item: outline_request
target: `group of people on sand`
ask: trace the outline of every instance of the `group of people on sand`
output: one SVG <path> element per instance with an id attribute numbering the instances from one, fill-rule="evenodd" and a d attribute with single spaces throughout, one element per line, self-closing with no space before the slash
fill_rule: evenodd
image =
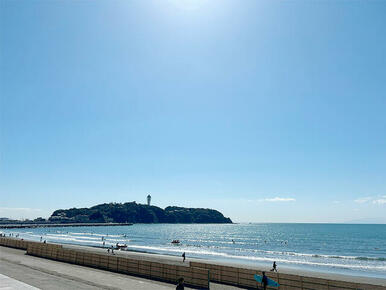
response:
<path id="1" fill-rule="evenodd" d="M 114 248 L 111 244 L 111 252 L 114 256 L 115 255 L 114 252 Z M 110 248 L 109 249 L 108 247 L 107 252 L 110 253 Z"/>

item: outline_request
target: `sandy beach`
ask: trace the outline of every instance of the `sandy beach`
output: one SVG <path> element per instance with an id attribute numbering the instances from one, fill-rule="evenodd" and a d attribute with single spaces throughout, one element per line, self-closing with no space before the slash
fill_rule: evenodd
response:
<path id="1" fill-rule="evenodd" d="M 187 257 L 185 263 L 183 263 L 181 257 L 166 255 L 155 254 L 123 250 L 114 252 L 116 256 L 122 256 L 149 261 L 154 261 L 166 264 L 188 266 L 190 262 L 206 263 L 234 267 L 240 267 L 248 269 L 265 271 L 269 272 L 270 268 L 263 268 L 259 265 L 252 267 L 248 265 L 244 265 L 239 263 L 235 263 L 202 259 L 192 258 Z M 334 280 L 350 282 L 363 283 L 384 286 L 386 287 L 386 279 L 369 277 L 361 277 L 338 274 L 293 269 L 279 266 L 279 272 L 283 274 L 287 274 Z M 65 245 L 65 247 L 76 249 L 81 249 L 85 251 L 105 253 L 108 250 L 102 248 L 72 245 Z"/>

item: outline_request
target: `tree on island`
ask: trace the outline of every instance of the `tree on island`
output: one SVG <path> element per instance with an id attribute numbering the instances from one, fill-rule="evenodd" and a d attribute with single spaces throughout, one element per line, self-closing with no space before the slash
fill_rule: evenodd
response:
<path id="1" fill-rule="evenodd" d="M 76 208 L 55 210 L 49 219 L 50 222 L 67 223 L 102 223 L 106 222 L 125 223 L 232 223 L 231 219 L 223 216 L 223 214 L 216 210 L 200 208 L 187 208 L 172 206 L 167 207 L 164 209 L 154 206 L 145 205 L 134 202 L 129 202 L 127 203 L 109 203 L 101 204 L 88 208 Z"/>

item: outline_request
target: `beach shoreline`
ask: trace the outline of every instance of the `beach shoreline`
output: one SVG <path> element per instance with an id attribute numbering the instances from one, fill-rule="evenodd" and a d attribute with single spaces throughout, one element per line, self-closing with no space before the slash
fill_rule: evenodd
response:
<path id="1" fill-rule="evenodd" d="M 375 285 L 386 286 L 386 278 L 383 278 L 360 276 L 361 277 L 348 275 L 315 271 L 310 270 L 296 269 L 289 267 L 278 266 L 279 270 L 277 273 L 284 274 L 326 279 L 349 282 L 373 284 Z M 142 251 L 130 250 L 117 250 L 113 252 L 117 255 L 125 255 L 129 257 L 134 257 L 136 258 L 141 257 L 141 259 L 154 260 L 170 263 L 175 263 L 183 265 L 181 256 L 166 254 L 159 254 Z M 246 269 L 269 272 L 272 267 L 257 264 L 255 267 L 248 264 L 244 264 L 237 262 L 231 262 L 218 259 L 190 258 L 188 254 L 185 263 L 194 262 L 201 263 L 214 264 L 219 266 L 236 267 L 234 268 L 241 267 Z M 99 251 L 106 252 L 108 248 L 93 246 L 89 246 L 66 244 L 61 245 L 82 249 L 85 250 L 98 249 Z"/>
<path id="2" fill-rule="evenodd" d="M 305 269 L 305 266 L 301 266 L 297 267 L 293 265 L 289 266 L 278 263 L 278 272 L 285 274 L 298 275 L 304 275 L 301 273 L 305 273 L 309 277 L 321 278 L 354 282 L 361 283 L 367 283 L 372 280 L 377 281 L 382 285 L 386 285 L 386 277 L 373 276 L 373 273 L 366 274 L 366 272 L 358 274 L 344 274 L 331 271 L 321 271 L 313 269 Z M 254 262 L 248 261 L 244 263 L 242 260 L 235 260 L 231 258 L 213 257 L 214 259 L 198 257 L 189 257 L 189 252 L 181 249 L 181 253 L 185 251 L 187 256 L 192 261 L 196 261 L 227 266 L 238 267 L 250 269 L 260 269 L 269 273 L 272 268 L 272 262 L 267 262 L 265 263 L 260 261 Z M 156 253 L 151 251 L 128 248 L 129 249 L 122 249 L 120 252 L 147 254 L 151 255 L 162 256 L 180 259 L 180 254 L 162 253 Z M 98 249 L 104 249 L 106 252 L 109 247 L 105 246 L 105 247 L 97 245 L 83 245 L 68 243 L 59 243 L 59 244 L 71 246 L 88 247 Z"/>
<path id="3" fill-rule="evenodd" d="M 377 285 L 381 285 L 386 286 L 386 278 L 368 276 L 364 273 L 359 276 L 329 272 L 326 272 L 314 270 L 306 270 L 300 267 L 299 268 L 288 266 L 283 266 L 279 264 L 278 269 L 278 273 L 311 277 L 352 282 L 363 283 L 371 283 L 371 281 L 376 281 Z M 224 259 L 218 258 L 210 259 L 195 257 L 190 257 L 187 255 L 187 261 L 201 262 L 220 265 L 222 266 L 239 267 L 256 270 L 257 269 L 267 272 L 271 272 L 272 266 L 267 263 L 255 263 L 255 265 L 251 265 L 251 263 L 243 263 L 240 261 L 230 261 L 230 259 Z M 159 257 L 166 257 L 179 260 L 181 259 L 180 255 L 174 255 L 166 253 L 160 254 L 142 250 L 128 249 L 123 249 L 115 252 L 116 253 L 135 253 Z M 100 249 L 107 251 L 108 247 L 81 245 L 66 243 L 59 243 L 63 245 L 71 246 Z"/>
<path id="4" fill-rule="evenodd" d="M 308 280 L 308 283 L 319 283 L 325 281 L 332 284 L 337 283 L 343 283 L 347 289 L 355 289 L 358 285 L 363 286 L 361 289 L 386 289 L 386 279 L 367 277 L 356 277 L 338 274 L 331 274 L 316 272 L 288 269 L 280 269 L 278 274 L 270 272 L 268 268 L 264 268 L 252 267 L 248 265 L 241 265 L 238 263 L 232 263 L 221 261 L 215 261 L 198 258 L 191 258 L 187 255 L 187 259 L 184 263 L 181 257 L 176 256 L 121 250 L 115 250 L 113 255 L 107 252 L 107 248 L 84 246 L 67 244 L 51 243 L 43 243 L 28 241 L 24 241 L 14 238 L 1 238 L 7 240 L 15 245 L 23 243 L 26 245 L 33 243 L 34 247 L 48 247 L 52 246 L 59 247 L 68 252 L 80 253 L 82 255 L 98 255 L 113 259 L 117 259 L 121 258 L 130 260 L 143 261 L 139 263 L 154 263 L 168 267 L 180 267 L 188 269 L 192 267 L 201 268 L 221 269 L 218 271 L 223 271 L 222 275 L 232 270 L 242 273 L 247 273 L 244 279 L 253 279 L 253 273 L 261 274 L 262 271 L 266 271 L 267 275 L 272 278 L 276 278 L 283 283 L 283 281 L 294 281 L 290 279 Z M 214 279 L 214 282 L 224 284 L 233 284 L 237 287 L 240 280 L 234 283 L 232 279 L 225 283 L 223 281 Z M 56 260 L 58 259 L 43 255 L 42 257 Z M 211 277 L 215 274 L 211 271 Z M 355 287 L 349 285 L 356 285 Z"/>
<path id="5" fill-rule="evenodd" d="M 182 253 L 186 251 L 186 256 L 193 261 L 202 262 L 226 266 L 230 266 L 240 268 L 263 270 L 268 272 L 272 267 L 274 259 L 278 266 L 279 273 L 293 275 L 305 275 L 309 277 L 338 280 L 361 283 L 367 283 L 371 281 L 377 281 L 376 283 L 380 285 L 385 285 L 386 275 L 385 271 L 378 274 L 373 272 L 359 271 L 356 273 L 348 269 L 343 272 L 341 268 L 319 269 L 313 265 L 307 266 L 308 265 L 287 264 L 279 259 L 268 258 L 264 261 L 262 259 L 255 260 L 254 257 L 242 256 L 234 258 L 225 254 L 213 252 L 213 254 L 202 256 L 197 254 L 199 248 L 174 246 L 167 250 L 158 249 L 156 244 L 154 249 L 152 245 L 148 246 L 142 245 L 137 246 L 137 241 L 127 240 L 125 234 L 122 240 L 123 235 L 109 232 L 102 234 L 98 232 L 82 233 L 82 235 L 89 236 L 86 240 L 91 243 L 87 244 L 81 239 L 77 242 L 71 240 L 65 241 L 61 241 L 57 239 L 55 231 L 50 230 L 41 233 L 43 237 L 42 241 L 46 240 L 49 243 L 56 243 L 71 246 L 87 247 L 107 251 L 108 247 L 114 246 L 116 242 L 123 244 L 127 244 L 128 248 L 121 252 L 134 252 L 143 254 L 158 255 L 179 259 Z M 26 235 L 19 236 L 18 232 L 13 232 L 14 236 L 35 242 L 42 238 L 38 231 L 33 237 L 31 232 Z M 58 238 L 62 239 L 61 235 L 68 235 L 68 232 L 59 232 Z M 72 239 L 77 239 L 78 235 L 69 237 Z M 103 241 L 106 241 L 106 245 L 102 246 Z M 27 236 L 31 233 L 31 237 Z M 194 251 L 190 252 L 191 248 Z"/>

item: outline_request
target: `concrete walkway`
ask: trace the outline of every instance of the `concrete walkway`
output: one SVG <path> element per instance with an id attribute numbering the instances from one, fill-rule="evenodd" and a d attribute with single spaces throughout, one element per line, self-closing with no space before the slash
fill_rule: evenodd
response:
<path id="1" fill-rule="evenodd" d="M 39 288 L 34 287 L 19 281 L 4 275 L 0 274 L 0 289 L 3 290 L 13 289 L 18 290 L 38 290 Z"/>
<path id="2" fill-rule="evenodd" d="M 162 290 L 171 289 L 175 289 L 175 285 L 126 275 L 92 268 L 69 264 L 41 258 L 25 255 L 25 251 L 3 247 L 0 247 L 0 273 L 13 280 L 6 280 L 12 287 L 3 289 L 26 289 L 28 288 L 17 288 L 16 282 L 26 286 L 30 285 L 42 289 L 58 290 L 66 289 L 70 290 L 79 289 L 136 289 L 140 290 L 153 289 L 158 289 Z M 32 287 L 30 289 L 37 289 Z"/>
<path id="3" fill-rule="evenodd" d="M 126 289 L 146 290 L 157 289 L 163 290 L 170 289 L 175 289 L 175 285 L 171 284 L 113 272 L 65 263 L 37 257 L 26 255 L 24 251 L 0 246 L 0 290 L 9 289 L 31 289 L 54 290 L 113 289 L 111 290 Z M 224 289 L 231 290 L 240 288 L 212 283 L 209 287 L 213 290 Z M 180 258 L 171 263 L 182 263 Z M 117 255 L 124 255 L 127 253 L 117 253 Z M 192 288 L 185 287 L 187 290 Z M 160 259 L 163 257 L 155 257 Z"/>

